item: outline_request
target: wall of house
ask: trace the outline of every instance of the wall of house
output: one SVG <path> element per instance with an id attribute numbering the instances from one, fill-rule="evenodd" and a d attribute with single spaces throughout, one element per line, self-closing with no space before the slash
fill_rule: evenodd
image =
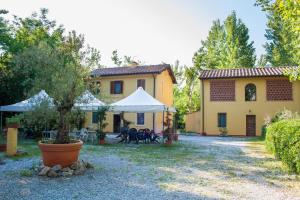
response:
<path id="1" fill-rule="evenodd" d="M 293 101 L 267 101 L 266 96 L 266 80 L 281 80 L 285 77 L 277 78 L 270 78 L 262 77 L 260 78 L 247 78 L 231 79 L 235 81 L 235 101 L 210 101 L 210 80 L 203 80 L 204 96 L 202 94 L 204 105 L 204 123 L 205 124 L 200 123 L 200 132 L 202 132 L 204 124 L 204 130 L 208 135 L 219 135 L 219 129 L 217 126 L 217 117 L 218 113 L 227 113 L 227 127 L 229 135 L 246 135 L 246 115 L 256 115 L 256 135 L 261 135 L 261 129 L 264 123 L 265 118 L 269 116 L 274 116 L 275 113 L 281 111 L 285 108 L 291 110 L 295 112 L 300 110 L 300 81 L 294 82 L 292 83 L 293 91 Z M 256 101 L 245 101 L 245 86 L 250 83 L 252 83 L 256 85 L 257 98 Z M 203 109 L 201 109 L 201 118 L 202 116 Z M 225 80 L 231 80 L 230 78 Z"/>
<path id="2" fill-rule="evenodd" d="M 156 99 L 157 99 L 161 102 L 169 106 L 172 106 L 173 104 L 173 83 L 168 71 L 166 70 L 161 73 L 162 74 L 157 75 L 156 80 Z M 155 131 L 157 132 L 161 132 L 163 129 L 163 113 L 155 113 Z M 165 120 L 166 118 L 166 114 L 164 114 Z M 173 117 L 172 113 L 170 117 Z"/>
<path id="3" fill-rule="evenodd" d="M 201 115 L 200 111 L 196 111 L 198 112 L 194 112 L 186 114 L 186 119 L 185 128 L 186 132 L 191 132 L 200 133 Z"/>
<path id="4" fill-rule="evenodd" d="M 128 96 L 132 93 L 137 89 L 137 79 L 145 79 L 145 88 L 146 92 L 153 96 L 154 94 L 154 76 L 156 77 L 155 80 L 156 81 L 155 85 L 156 89 L 155 91 L 156 95 L 156 99 L 168 105 L 173 105 L 173 84 L 170 76 L 166 70 L 160 74 L 152 75 L 154 74 L 139 75 L 117 76 L 111 76 L 107 77 L 95 78 L 91 81 L 95 81 L 99 80 L 100 82 L 101 100 L 107 103 L 110 103 L 118 101 Z M 140 129 L 146 128 L 153 129 L 153 113 L 145 113 L 145 125 L 136 125 L 137 113 L 125 113 L 123 117 L 133 123 L 129 127 Z M 123 81 L 123 94 L 110 94 L 110 81 Z M 162 129 L 162 113 L 155 113 L 155 122 L 154 126 L 156 132 L 160 132 Z M 109 112 L 107 115 L 107 121 L 108 125 L 105 131 L 109 132 L 113 132 L 113 117 L 114 113 Z M 92 124 L 92 113 L 88 112 L 86 115 L 86 120 L 85 127 L 91 127 L 96 128 L 96 124 Z"/>

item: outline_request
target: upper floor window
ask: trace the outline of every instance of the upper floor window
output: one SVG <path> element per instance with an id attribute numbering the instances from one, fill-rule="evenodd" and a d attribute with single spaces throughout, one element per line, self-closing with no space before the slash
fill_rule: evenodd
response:
<path id="1" fill-rule="evenodd" d="M 123 81 L 111 81 L 110 84 L 111 88 L 110 86 L 110 90 L 111 94 L 122 94 L 123 92 Z"/>
<path id="2" fill-rule="evenodd" d="M 289 101 L 293 100 L 293 89 L 292 84 L 289 80 L 285 80 L 275 79 L 273 80 L 267 80 L 266 83 L 266 97 L 268 101 Z"/>
<path id="3" fill-rule="evenodd" d="M 233 80 L 211 80 L 210 83 L 210 100 L 213 101 L 235 101 L 235 81 Z"/>
<path id="4" fill-rule="evenodd" d="M 251 83 L 252 84 L 247 84 L 245 87 L 245 101 L 256 101 L 256 87 L 255 85 Z"/>
<path id="5" fill-rule="evenodd" d="M 137 88 L 142 87 L 145 91 L 145 79 L 138 79 L 137 82 Z"/>

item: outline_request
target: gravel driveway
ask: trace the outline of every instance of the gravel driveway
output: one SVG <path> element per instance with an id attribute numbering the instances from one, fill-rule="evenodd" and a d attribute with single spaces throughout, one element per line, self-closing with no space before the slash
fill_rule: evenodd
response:
<path id="1" fill-rule="evenodd" d="M 101 146 L 86 145 L 81 153 L 81 159 L 87 160 L 95 164 L 95 169 L 87 172 L 85 175 L 68 178 L 59 178 L 51 179 L 43 177 L 31 176 L 27 177 L 20 175 L 20 171 L 27 169 L 40 162 L 39 157 L 24 158 L 18 161 L 6 159 L 6 165 L 0 165 L 0 199 L 106 199 L 230 199 L 300 199 L 300 178 L 294 175 L 289 175 L 282 171 L 280 162 L 276 161 L 272 156 L 266 153 L 262 142 L 252 142 L 246 139 L 234 138 L 187 136 L 180 136 L 180 142 L 170 147 L 166 147 L 158 145 L 138 145 L 132 144 L 128 145 L 120 144 Z"/>

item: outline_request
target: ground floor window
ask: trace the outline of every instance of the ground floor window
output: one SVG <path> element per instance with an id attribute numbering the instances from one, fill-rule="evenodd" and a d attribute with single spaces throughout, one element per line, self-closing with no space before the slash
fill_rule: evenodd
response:
<path id="1" fill-rule="evenodd" d="M 92 115 L 92 123 L 98 123 L 98 117 L 97 112 L 93 112 Z"/>
<path id="2" fill-rule="evenodd" d="M 227 126 L 227 114 L 225 113 L 218 113 L 218 127 L 222 128 L 226 128 Z"/>
<path id="3" fill-rule="evenodd" d="M 144 113 L 137 113 L 137 125 L 144 125 L 144 117 L 145 119 Z"/>

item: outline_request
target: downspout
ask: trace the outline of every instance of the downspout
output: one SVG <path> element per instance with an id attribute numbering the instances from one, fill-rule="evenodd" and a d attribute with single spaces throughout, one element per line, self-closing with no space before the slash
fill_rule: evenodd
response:
<path id="1" fill-rule="evenodd" d="M 204 83 L 202 78 L 201 80 L 201 88 L 202 92 L 201 90 L 202 96 L 202 100 L 201 104 L 203 105 L 201 106 L 202 112 L 202 134 L 203 134 L 205 129 L 204 126 L 204 121 L 205 123 L 204 118 L 204 110 L 205 112 L 204 103 Z"/>
<path id="2" fill-rule="evenodd" d="M 153 97 L 156 98 L 156 77 L 153 73 Z M 155 113 L 152 114 L 153 128 L 153 132 L 155 129 Z"/>

